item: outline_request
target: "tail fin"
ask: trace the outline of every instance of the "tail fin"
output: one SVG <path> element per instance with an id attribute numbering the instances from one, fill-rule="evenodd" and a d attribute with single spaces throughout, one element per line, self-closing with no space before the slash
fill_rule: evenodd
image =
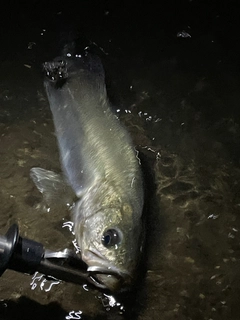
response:
<path id="1" fill-rule="evenodd" d="M 57 58 L 50 62 L 45 62 L 43 65 L 46 75 L 47 81 L 52 83 L 56 88 L 60 88 L 64 85 L 68 78 L 72 77 L 81 70 L 90 75 L 99 83 L 104 83 L 105 79 L 105 75 L 103 67 L 100 58 L 86 52 L 85 55 L 71 55 L 70 53 L 66 56 L 62 56 Z"/>

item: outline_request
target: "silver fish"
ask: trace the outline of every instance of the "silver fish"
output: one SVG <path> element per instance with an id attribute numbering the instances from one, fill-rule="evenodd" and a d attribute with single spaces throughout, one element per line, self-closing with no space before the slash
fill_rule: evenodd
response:
<path id="1" fill-rule="evenodd" d="M 81 249 L 82 258 L 88 266 L 88 270 L 96 275 L 97 279 L 112 291 L 131 285 L 133 280 L 141 250 L 143 197 L 143 186 L 141 170 L 138 157 L 128 133 L 111 109 L 106 91 L 104 71 L 100 59 L 89 54 L 83 56 L 61 57 L 56 59 L 52 62 L 45 63 L 46 77 L 45 86 L 53 117 L 60 153 L 62 168 L 68 184 L 73 190 L 78 199 L 75 204 L 72 214 L 74 223 L 74 230 L 78 244 Z M 30 173 L 40 191 L 43 191 L 42 181 L 52 178 L 47 172 L 43 173 L 43 169 L 33 168 Z"/>

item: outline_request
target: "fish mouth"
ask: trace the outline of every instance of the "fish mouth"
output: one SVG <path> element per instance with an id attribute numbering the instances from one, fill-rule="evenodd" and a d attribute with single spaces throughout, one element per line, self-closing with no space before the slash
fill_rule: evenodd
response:
<path id="1" fill-rule="evenodd" d="M 124 271 L 124 272 L 118 268 L 110 262 L 100 253 L 95 249 L 92 248 L 82 253 L 82 258 L 88 266 L 87 271 L 89 272 L 90 282 L 100 289 L 107 289 L 114 292 L 130 286 L 131 281 L 132 283 L 132 278 L 130 274 Z"/>

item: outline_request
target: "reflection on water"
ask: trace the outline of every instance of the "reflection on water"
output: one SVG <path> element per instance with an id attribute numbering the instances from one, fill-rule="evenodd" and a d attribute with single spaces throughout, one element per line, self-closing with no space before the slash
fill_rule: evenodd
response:
<path id="1" fill-rule="evenodd" d="M 29 276 L 6 271 L 0 280 L 0 318 L 4 320 L 29 319 L 43 319 L 47 317 L 58 320 L 71 319 L 170 319 L 214 319 L 239 319 L 240 275 L 239 271 L 240 249 L 240 214 L 239 125 L 239 76 L 234 72 L 236 65 L 233 52 L 226 54 L 218 41 L 212 42 L 212 35 L 208 33 L 198 37 L 191 33 L 191 39 L 178 39 L 161 32 L 161 47 L 143 48 L 144 39 L 149 44 L 149 37 L 136 40 L 132 35 L 124 42 L 121 36 L 110 31 L 104 35 L 91 31 L 110 55 L 103 57 L 107 74 L 109 94 L 120 110 L 119 116 L 128 128 L 139 151 L 150 170 L 146 174 L 146 191 L 151 196 L 146 220 L 147 240 L 146 275 L 134 293 L 122 298 L 104 296 L 89 288 L 66 283 L 48 282 L 39 275 Z M 22 236 L 41 242 L 47 249 L 60 250 L 66 247 L 73 248 L 74 240 L 71 229 L 69 209 L 59 198 L 50 210 L 45 210 L 41 202 L 41 196 L 28 176 L 30 168 L 38 166 L 58 172 L 60 168 L 56 141 L 51 116 L 42 85 L 41 70 L 37 63 L 32 62 L 37 49 L 39 61 L 45 59 L 47 43 L 53 40 L 47 29 L 45 41 L 36 43 L 31 50 L 22 47 L 17 56 L 3 59 L 0 66 L 0 140 L 1 152 L 0 171 L 1 187 L 0 191 L 1 207 L 0 231 L 4 235 L 7 228 L 16 221 L 19 225 Z M 26 43 L 35 39 L 24 39 L 29 36 L 21 34 Z M 32 68 L 24 67 L 30 59 Z M 110 37 L 120 44 L 109 43 Z"/>
<path id="2" fill-rule="evenodd" d="M 68 316 L 67 316 L 64 318 L 68 320 L 73 319 L 82 319 L 81 317 L 82 311 L 78 310 L 80 311 L 70 311 Z"/>
<path id="3" fill-rule="evenodd" d="M 34 290 L 39 286 L 41 290 L 46 291 L 44 292 L 49 292 L 55 284 L 56 285 L 60 284 L 60 282 L 62 282 L 56 279 L 54 282 L 54 280 L 50 281 L 45 278 L 44 279 L 44 275 L 40 274 L 37 272 L 36 271 L 32 278 L 32 282 L 30 283 L 31 289 L 32 290 Z"/>

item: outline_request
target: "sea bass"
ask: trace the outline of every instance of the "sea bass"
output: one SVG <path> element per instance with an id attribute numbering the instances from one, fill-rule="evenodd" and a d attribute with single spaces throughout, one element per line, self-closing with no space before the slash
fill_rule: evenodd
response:
<path id="1" fill-rule="evenodd" d="M 80 247 L 82 259 L 88 266 L 88 271 L 95 273 L 98 280 L 112 291 L 131 285 L 133 280 L 141 249 L 143 200 L 144 202 L 142 174 L 138 157 L 127 131 L 121 124 L 111 108 L 106 91 L 104 70 L 99 58 L 87 53 L 83 56 L 64 56 L 43 64 L 47 74 L 45 86 L 52 114 L 59 147 L 62 169 L 67 183 L 73 190 L 78 199 L 72 210 L 72 216 L 77 243 Z M 30 173 L 40 191 L 43 191 L 43 181 L 49 181 L 55 175 L 40 168 L 33 168 Z"/>

